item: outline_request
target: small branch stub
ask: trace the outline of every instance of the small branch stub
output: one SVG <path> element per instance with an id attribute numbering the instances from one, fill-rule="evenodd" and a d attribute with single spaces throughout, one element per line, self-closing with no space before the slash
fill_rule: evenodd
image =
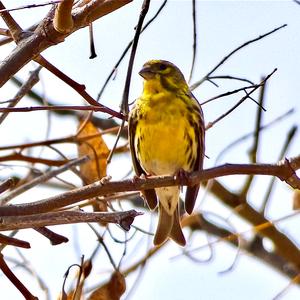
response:
<path id="1" fill-rule="evenodd" d="M 71 32 L 73 28 L 74 24 L 74 23 L 71 12 L 72 11 L 73 1 L 75 0 L 64 0 L 64 1 L 58 4 L 56 8 L 54 17 L 53 22 L 54 29 L 60 33 L 65 34 Z"/>

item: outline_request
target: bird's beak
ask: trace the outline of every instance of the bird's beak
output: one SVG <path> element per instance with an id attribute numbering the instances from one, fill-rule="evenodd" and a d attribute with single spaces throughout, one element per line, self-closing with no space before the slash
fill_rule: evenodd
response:
<path id="1" fill-rule="evenodd" d="M 151 69 L 151 67 L 147 66 L 143 66 L 143 68 L 139 71 L 139 75 L 143 77 L 143 78 L 147 80 L 150 79 L 154 78 L 155 74 Z"/>

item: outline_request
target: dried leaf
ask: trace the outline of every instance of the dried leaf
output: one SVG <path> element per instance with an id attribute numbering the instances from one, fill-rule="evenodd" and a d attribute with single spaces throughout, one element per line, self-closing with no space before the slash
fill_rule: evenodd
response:
<path id="1" fill-rule="evenodd" d="M 300 190 L 294 190 L 293 197 L 293 209 L 296 210 L 300 209 Z"/>
<path id="2" fill-rule="evenodd" d="M 86 260 L 88 261 L 84 261 L 82 268 L 77 274 L 74 280 L 75 281 L 77 282 L 76 287 L 76 288 L 71 290 L 70 292 L 66 293 L 64 289 L 65 283 L 66 282 L 64 282 L 60 296 L 57 298 L 60 300 L 80 300 L 83 294 L 83 288 L 85 281 L 85 280 L 89 275 L 92 269 L 92 264 L 90 260 Z M 69 273 L 69 269 L 66 274 L 66 278 L 67 277 Z"/>
<path id="3" fill-rule="evenodd" d="M 81 173 L 86 184 L 92 183 L 106 176 L 107 168 L 107 158 L 109 154 L 109 149 L 104 141 L 100 132 L 91 122 L 87 122 L 85 126 L 82 130 L 78 135 L 79 139 L 80 138 L 93 135 L 97 135 L 96 137 L 82 141 L 78 146 L 78 155 L 83 156 L 88 155 L 90 158 L 90 160 L 84 164 L 81 165 L 80 168 Z"/>
<path id="4" fill-rule="evenodd" d="M 71 293 L 73 296 L 73 300 L 80 300 L 82 295 L 83 295 L 83 288 L 85 281 L 85 280 L 89 275 L 91 271 L 92 267 L 92 264 L 90 260 L 88 260 L 84 262 L 82 267 L 82 271 L 78 273 L 78 276 L 80 276 L 80 279 L 78 284 L 75 290 Z"/>
<path id="5" fill-rule="evenodd" d="M 121 296 L 122 296 L 126 289 L 126 284 L 125 279 L 122 273 L 118 272 L 114 272 L 108 282 L 97 289 L 92 293 L 88 299 L 89 300 L 119 300 Z"/>

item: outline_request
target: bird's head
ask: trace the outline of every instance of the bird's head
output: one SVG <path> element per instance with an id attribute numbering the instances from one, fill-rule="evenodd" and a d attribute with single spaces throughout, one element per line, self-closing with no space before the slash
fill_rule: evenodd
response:
<path id="1" fill-rule="evenodd" d="M 142 68 L 138 74 L 143 77 L 146 83 L 149 82 L 159 82 L 162 87 L 168 90 L 174 91 L 175 90 L 188 88 L 187 84 L 184 77 L 179 68 L 170 62 L 163 60 L 150 60 L 144 64 Z"/>

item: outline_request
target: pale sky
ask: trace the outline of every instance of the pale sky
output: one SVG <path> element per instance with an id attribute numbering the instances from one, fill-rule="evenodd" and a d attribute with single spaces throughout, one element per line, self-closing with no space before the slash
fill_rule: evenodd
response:
<path id="1" fill-rule="evenodd" d="M 258 157 L 259 162 L 272 163 L 277 161 L 279 152 L 288 132 L 292 125 L 299 125 L 300 31 L 300 6 L 291 1 L 197 1 L 198 52 L 195 70 L 192 82 L 199 80 L 215 66 L 228 53 L 243 43 L 284 24 L 289 26 L 239 51 L 216 71 L 213 75 L 229 75 L 246 78 L 257 83 L 266 75 L 279 68 L 267 85 L 265 107 L 268 111 L 263 114 L 263 125 L 294 107 L 295 113 L 262 134 L 263 140 Z M 213 261 L 196 264 L 183 257 L 173 258 L 182 251 L 172 242 L 161 253 L 150 260 L 130 299 L 170 299 L 174 300 L 191 299 L 229 299 L 258 300 L 273 299 L 290 281 L 242 252 L 234 269 L 224 274 L 219 273 L 230 267 L 237 251 L 223 243 L 216 244 Z M 96 22 L 94 26 L 97 58 L 89 61 L 88 31 L 87 27 L 74 34 L 63 43 L 49 49 L 43 53 L 46 58 L 79 83 L 85 83 L 88 93 L 96 97 L 106 77 L 133 35 L 142 1 L 134 1 L 128 5 Z M 191 64 L 192 42 L 191 1 L 170 0 L 154 24 L 144 32 L 140 39 L 132 76 L 130 99 L 134 100 L 141 93 L 142 81 L 137 73 L 146 60 L 162 58 L 172 61 L 188 76 Z M 79 257 L 74 254 L 74 229 L 70 226 L 54 228 L 57 232 L 68 235 L 70 243 L 52 248 L 47 241 L 28 229 L 17 236 L 29 240 L 32 248 L 22 252 L 50 287 L 53 300 L 58 295 L 64 273 L 70 264 L 79 263 Z M 207 132 L 206 148 L 209 158 L 205 162 L 206 168 L 215 165 L 217 156 L 224 147 L 241 136 L 253 130 L 257 106 L 249 100 Z M 44 140 L 47 126 L 46 112 L 11 115 L 0 128 L 0 135 L 4 137 L 1 146 L 25 141 Z M 70 105 L 82 104 L 81 97 L 43 69 L 41 73 L 43 81 L 35 87 L 56 103 Z M 278 180 L 268 214 L 272 220 L 292 213 L 291 189 Z M 128 55 L 118 70 L 116 78 L 108 86 L 102 98 L 101 103 L 117 110 L 121 100 L 128 59 Z M 227 91 L 243 86 L 243 83 L 229 80 L 218 80 L 219 89 L 207 81 L 193 92 L 200 102 Z M 201 210 L 230 218 L 239 232 L 251 228 L 233 216 L 230 211 L 209 195 L 200 206 Z M 238 101 L 243 94 L 223 98 L 203 106 L 206 123 L 215 119 Z M 96 245 L 96 240 L 86 225 L 76 225 L 76 231 L 80 238 L 80 251 L 88 257 Z M 53 116 L 50 137 L 61 137 L 76 132 L 74 119 L 58 120 Z M 225 155 L 220 163 L 239 163 L 248 162 L 248 150 L 252 143 L 248 140 Z M 13 13 L 24 29 L 44 16 L 48 9 L 44 7 Z M 142 255 L 148 247 L 147 241 L 140 233 L 133 243 L 129 243 L 128 256 L 124 260 L 124 266 L 128 266 L 134 260 Z M 261 203 L 269 178 L 257 177 L 250 201 L 256 207 Z M 128 173 L 130 166 L 127 157 L 121 161 L 113 161 L 110 170 L 113 179 L 117 180 Z M 278 225 L 299 243 L 300 216 Z M 111 268 L 102 251 L 94 265 L 94 271 L 100 282 Z M 24 196 L 23 201 L 42 199 L 56 192 L 45 189 L 37 189 Z M 2 277 L 0 281 L 0 289 L 15 299 L 21 299 L 18 292 Z M 237 192 L 244 181 L 244 177 L 231 177 L 221 181 Z M 1 101 L 14 96 L 16 90 L 8 83 L 0 92 Z M 288 150 L 288 157 L 299 155 L 299 132 Z M 137 218 L 135 224 L 149 228 L 150 212 L 145 209 L 145 216 Z M 293 286 L 281 299 L 297 299 L 300 294 L 299 288 Z M 45 2 L 35 1 L 5 0 L 6 7 Z M 154 14 L 163 1 L 153 0 L 146 20 Z M 31 282 L 32 278 L 18 271 L 25 283 L 33 284 L 29 288 L 35 292 L 36 283 Z M 207 244 L 204 234 L 198 234 L 195 238 L 194 245 Z M 123 248 L 119 246 L 112 251 L 116 261 L 120 258 Z M 12 44 L 0 50 L 1 60 L 14 46 Z M 198 258 L 204 260 L 210 255 L 207 249 L 197 254 Z M 33 67 L 30 63 L 20 74 L 24 79 Z M 138 274 L 128 277 L 128 288 Z M 33 105 L 27 99 L 18 106 Z M 199 200 L 204 196 L 202 190 Z M 27 124 L 25 130 L 21 124 Z"/>

